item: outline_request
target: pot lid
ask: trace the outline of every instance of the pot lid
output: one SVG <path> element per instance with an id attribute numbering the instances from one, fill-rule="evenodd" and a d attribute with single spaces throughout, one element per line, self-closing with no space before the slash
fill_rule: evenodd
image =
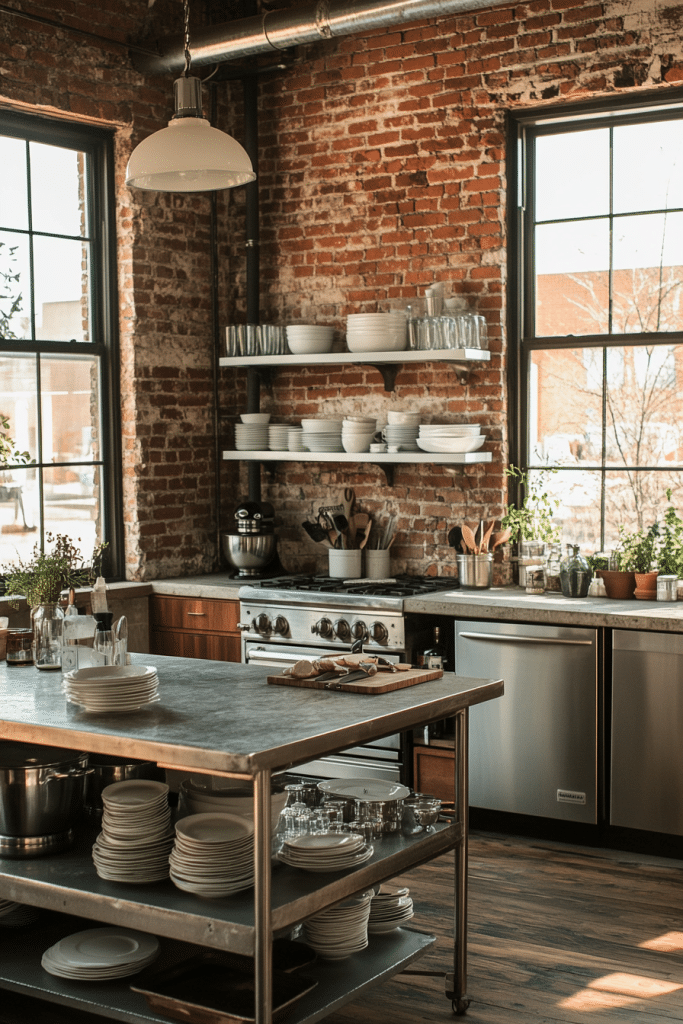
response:
<path id="1" fill-rule="evenodd" d="M 26 769 L 52 767 L 66 764 L 88 756 L 84 752 L 13 741 L 0 741 L 0 771 L 4 769 Z"/>
<path id="2" fill-rule="evenodd" d="M 322 792 L 345 798 L 360 800 L 375 801 L 402 800 L 410 795 L 410 789 L 398 783 L 390 783 L 383 780 L 373 779 L 360 779 L 354 780 L 338 779 L 322 781 L 318 785 L 318 789 Z"/>

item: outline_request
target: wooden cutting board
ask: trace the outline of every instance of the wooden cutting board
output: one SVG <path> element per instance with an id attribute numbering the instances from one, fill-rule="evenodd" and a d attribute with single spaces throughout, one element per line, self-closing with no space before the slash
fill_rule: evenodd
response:
<path id="1" fill-rule="evenodd" d="M 293 686 L 306 688 L 327 689 L 355 693 L 379 694 L 414 685 L 442 677 L 444 673 L 442 669 L 422 669 L 418 668 L 393 672 L 380 672 L 365 679 L 360 679 L 347 683 L 336 680 L 321 681 L 317 677 L 299 678 L 288 675 L 267 676 L 268 684 Z"/>

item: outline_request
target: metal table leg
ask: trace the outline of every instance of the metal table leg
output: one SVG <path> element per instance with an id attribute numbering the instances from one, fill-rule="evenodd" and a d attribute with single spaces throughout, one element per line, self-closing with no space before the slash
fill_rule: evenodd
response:
<path id="1" fill-rule="evenodd" d="M 462 826 L 461 836 L 454 852 L 454 953 L 453 974 L 446 975 L 446 996 L 451 998 L 454 1014 L 463 1015 L 471 1002 L 467 993 L 467 890 L 468 868 L 468 713 L 470 709 L 466 708 L 456 713 L 454 720 L 455 731 L 454 752 L 454 787 L 456 819 Z"/>
<path id="2" fill-rule="evenodd" d="M 254 949 L 255 963 L 255 1024 L 272 1024 L 272 932 L 271 909 L 271 777 L 269 769 L 256 774 L 254 778 L 254 801 L 255 847 L 254 853 L 255 885 L 254 901 L 255 923 Z"/>

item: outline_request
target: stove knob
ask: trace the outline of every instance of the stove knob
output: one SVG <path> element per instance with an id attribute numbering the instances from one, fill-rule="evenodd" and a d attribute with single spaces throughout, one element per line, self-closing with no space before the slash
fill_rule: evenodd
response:
<path id="1" fill-rule="evenodd" d="M 253 620 L 253 627 L 255 631 L 261 634 L 265 634 L 271 631 L 271 621 L 268 615 L 262 613 Z"/>
<path id="2" fill-rule="evenodd" d="M 348 642 L 351 635 L 351 628 L 347 620 L 343 619 L 335 621 L 334 628 L 336 635 L 341 642 Z"/>
<path id="3" fill-rule="evenodd" d="M 289 624 L 286 618 L 279 614 L 276 618 L 273 629 L 275 633 L 285 637 L 289 631 Z"/>
<path id="4" fill-rule="evenodd" d="M 386 643 L 388 639 L 388 631 L 386 626 L 381 622 L 374 622 L 371 627 L 371 636 L 374 641 L 378 643 Z"/>
<path id="5" fill-rule="evenodd" d="M 322 617 L 315 625 L 311 626 L 311 632 L 320 636 L 320 637 L 325 639 L 333 636 L 334 631 L 332 623 L 327 617 Z"/>
<path id="6" fill-rule="evenodd" d="M 366 624 L 361 620 L 355 620 L 351 628 L 351 635 L 354 640 L 363 639 L 363 638 L 367 639 L 368 633 Z"/>

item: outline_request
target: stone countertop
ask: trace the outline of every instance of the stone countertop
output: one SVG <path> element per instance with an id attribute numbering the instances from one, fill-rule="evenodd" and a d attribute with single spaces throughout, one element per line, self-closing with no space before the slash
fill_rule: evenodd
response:
<path id="1" fill-rule="evenodd" d="M 496 621 L 501 620 L 529 623 L 618 628 L 633 630 L 650 630 L 683 633 L 683 602 L 665 602 L 633 600 L 614 600 L 607 598 L 567 598 L 557 593 L 531 595 L 517 587 L 475 590 L 460 589 L 406 599 L 404 606 L 405 612 L 429 615 L 439 615 Z"/>
<path id="2" fill-rule="evenodd" d="M 243 578 L 238 579 L 232 577 L 227 573 L 216 573 L 189 577 L 173 578 L 156 580 L 151 582 L 151 593 L 162 596 L 175 596 L 195 598 L 237 599 L 239 588 L 249 581 Z"/>

